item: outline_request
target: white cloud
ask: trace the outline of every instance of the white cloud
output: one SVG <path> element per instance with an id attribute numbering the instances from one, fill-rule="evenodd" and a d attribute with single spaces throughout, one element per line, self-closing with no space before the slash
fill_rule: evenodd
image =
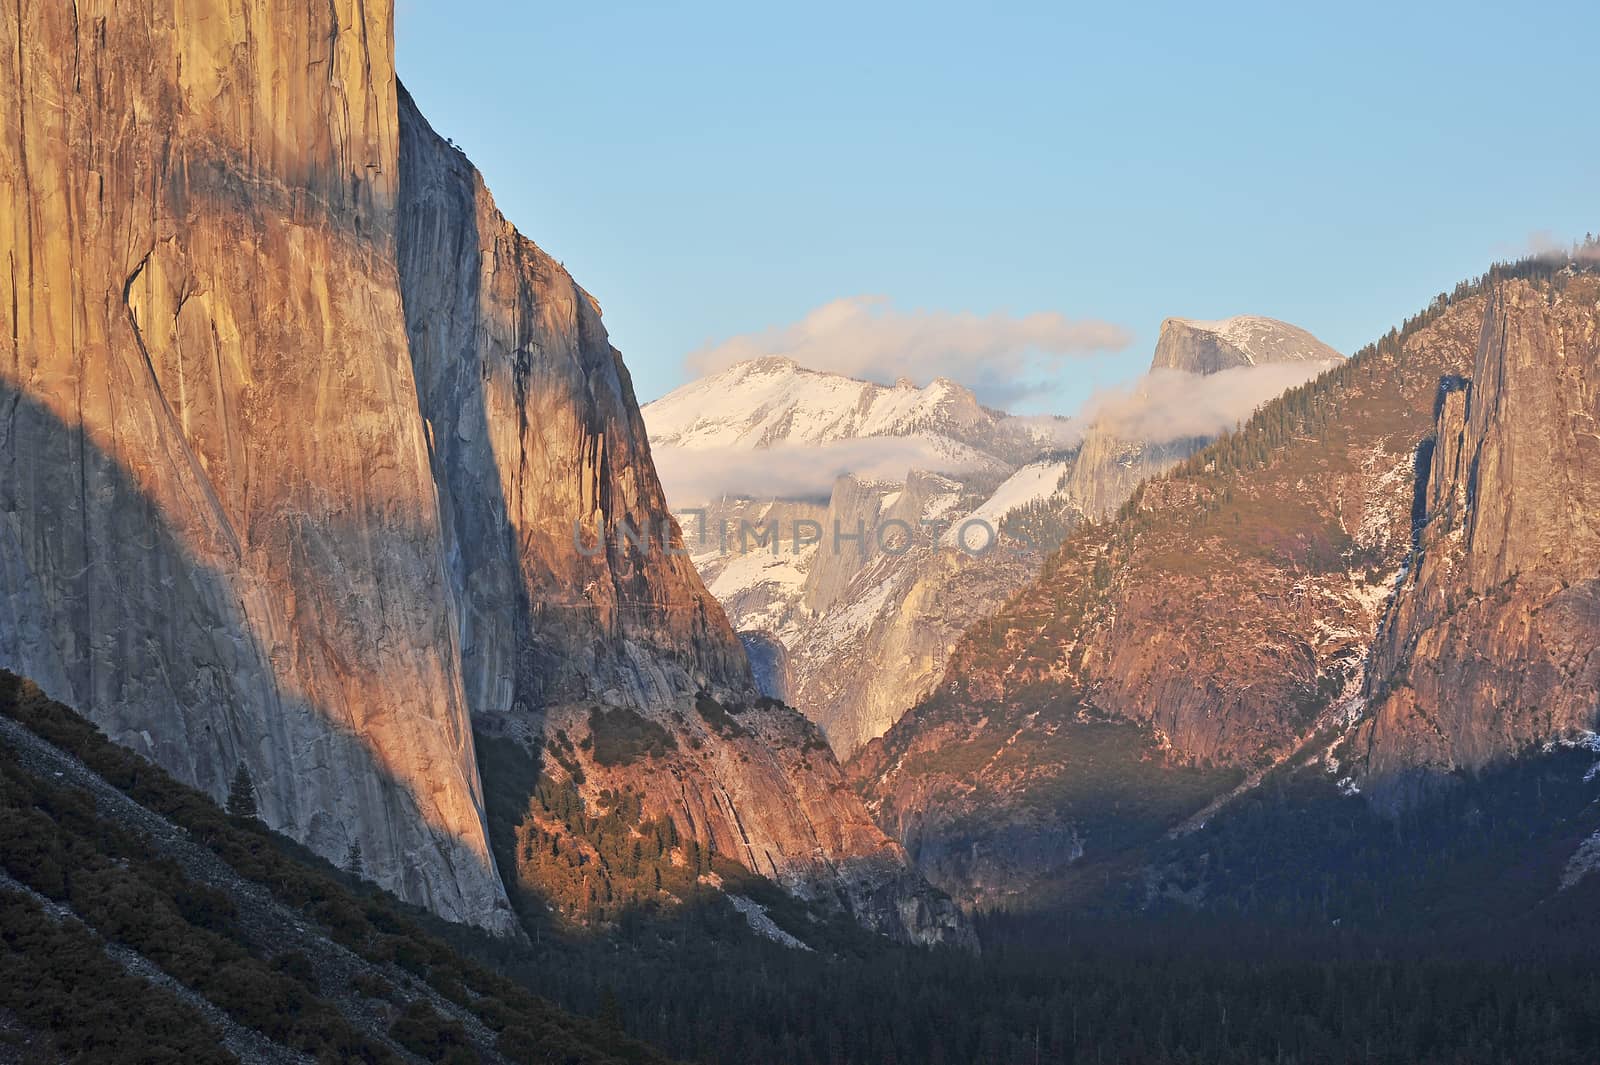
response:
<path id="1" fill-rule="evenodd" d="M 1565 241 L 1559 238 L 1551 230 L 1539 230 L 1530 234 L 1522 245 L 1509 249 L 1508 259 L 1536 258 L 1560 262 L 1569 259 L 1584 263 L 1600 262 L 1600 243 L 1596 243 L 1591 237 L 1581 240 Z"/>
<path id="2" fill-rule="evenodd" d="M 1131 332 L 1117 324 L 1091 319 L 1072 320 L 1056 312 L 1039 312 L 1023 316 L 895 309 L 885 296 L 859 296 L 834 300 L 815 309 L 796 322 L 726 339 L 692 352 L 685 360 L 688 370 L 698 375 L 710 374 L 747 359 L 770 355 L 787 355 L 806 367 L 886 383 L 906 376 L 922 385 L 938 375 L 972 388 L 985 403 L 1004 406 L 1055 374 L 1067 357 L 1124 349 L 1132 340 Z"/>
<path id="3" fill-rule="evenodd" d="M 1079 419 L 1050 414 L 1014 415 L 1007 418 L 1005 423 L 1023 429 L 1043 449 L 1069 447 L 1075 445 L 1082 437 L 1082 426 Z"/>
<path id="4" fill-rule="evenodd" d="M 846 440 L 822 445 L 786 444 L 759 450 L 736 448 L 690 449 L 669 446 L 653 447 L 654 461 L 670 505 L 675 508 L 693 506 L 727 496 L 786 499 L 827 499 L 837 478 L 850 473 L 863 480 L 903 481 L 911 469 L 957 474 L 971 468 L 972 462 L 953 458 L 925 439 L 884 437 Z"/>
<path id="5" fill-rule="evenodd" d="M 1216 436 L 1246 420 L 1258 407 L 1285 391 L 1314 378 L 1332 366 L 1333 362 L 1285 362 L 1230 368 L 1208 376 L 1166 369 L 1152 371 L 1129 386 L 1105 390 L 1091 397 L 1077 423 L 1097 425 L 1117 438 L 1160 443 L 1187 437 Z"/>

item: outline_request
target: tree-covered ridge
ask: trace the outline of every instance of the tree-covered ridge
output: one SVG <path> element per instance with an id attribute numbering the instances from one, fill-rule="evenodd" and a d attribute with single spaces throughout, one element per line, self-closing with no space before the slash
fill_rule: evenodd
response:
<path id="1" fill-rule="evenodd" d="M 430 1061 L 620 1062 L 660 1060 L 655 1053 L 601 1025 L 570 1016 L 448 946 L 419 923 L 432 920 L 340 872 L 246 816 L 228 816 L 205 797 L 105 738 L 83 719 L 9 673 L 0 672 L 0 764 L 0 870 L 37 896 L 68 909 L 83 926 L 61 925 L 66 934 L 132 950 L 242 1029 L 276 1047 L 331 1062 L 407 1060 L 401 1050 Z M 51 938 L 23 896 L 6 895 L 7 949 L 21 957 L 12 973 L 34 972 L 31 985 L 45 1000 L 6 1004 L 28 1018 L 41 1009 L 69 1009 L 72 981 L 53 977 L 33 946 Z M 98 1025 L 125 1008 L 157 1018 L 183 1015 L 183 1010 L 134 980 L 107 983 L 108 1006 L 87 1015 Z M 62 1026 L 67 1039 L 84 1042 L 86 1060 L 119 1045 L 110 1031 L 81 1032 L 80 1024 Z M 82 980 L 103 967 L 90 952 L 74 947 Z"/>
<path id="2" fill-rule="evenodd" d="M 1441 382 L 1470 373 L 1491 288 L 1512 283 L 1559 287 L 1594 267 L 1588 259 L 1570 262 L 1530 261 L 1503 267 L 1434 300 L 1424 311 L 1344 363 L 1263 406 L 1248 422 L 1168 472 L 1145 483 L 1114 518 L 1074 529 L 1035 582 L 991 618 L 972 626 L 953 657 L 940 689 L 852 762 L 850 771 L 881 824 L 908 844 L 938 886 L 983 905 L 1009 904 L 1046 890 L 1069 890 L 1078 857 L 1095 849 L 1082 830 L 1086 812 L 1055 800 L 1074 771 L 1072 752 L 1088 743 L 1099 721 L 1123 721 L 1149 735 L 1154 751 L 1131 751 L 1120 777 L 1128 783 L 1149 776 L 1140 801 L 1173 828 L 1208 805 L 1189 779 L 1209 766 L 1232 767 L 1248 778 L 1296 751 L 1347 712 L 1383 604 L 1410 550 L 1417 449 L 1431 434 Z M 1219 774 L 1211 799 L 1234 786 Z"/>

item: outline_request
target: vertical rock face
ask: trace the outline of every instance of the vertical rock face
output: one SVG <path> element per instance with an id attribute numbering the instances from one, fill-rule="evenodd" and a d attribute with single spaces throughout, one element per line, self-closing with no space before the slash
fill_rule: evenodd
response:
<path id="1" fill-rule="evenodd" d="M 505 930 L 515 925 L 489 847 L 472 727 L 541 744 L 546 729 L 582 737 L 596 706 L 633 707 L 682 741 L 683 759 L 591 766 L 593 782 L 646 791 L 694 837 L 805 893 L 834 893 L 862 919 L 915 938 L 968 933 L 872 822 L 804 721 L 781 705 L 753 706 L 739 730 L 707 730 L 685 716 L 700 689 L 754 699 L 746 653 L 676 542 L 627 374 L 587 293 L 497 213 L 475 169 L 427 126 L 395 81 L 388 3 L 208 2 L 161 11 L 36 4 L 0 29 L 0 90 L 7 106 L 0 169 L 0 263 L 11 298 L 0 298 L 0 665 L 31 677 L 128 744 L 221 799 L 240 763 L 251 771 L 265 821 L 338 862 L 357 843 L 373 879 L 446 917 Z"/>
<path id="2" fill-rule="evenodd" d="M 700 688 L 745 689 L 751 685 L 747 660 L 725 616 L 695 575 L 664 501 L 627 371 L 605 333 L 598 305 L 563 268 L 500 216 L 475 167 L 431 129 L 402 90 L 399 260 L 420 408 L 429 425 L 433 467 L 445 501 L 450 564 L 462 597 L 462 645 L 469 696 L 479 719 L 592 697 L 636 705 L 667 701 Z"/>
<path id="3" fill-rule="evenodd" d="M 255 777 L 264 819 L 336 861 L 356 842 L 377 881 L 446 916 L 503 928 L 510 921 L 487 846 L 440 514 L 407 343 L 395 253 L 399 134 L 388 3 L 188 0 L 173 5 L 25 4 L 0 25 L 5 150 L 0 153 L 0 261 L 9 295 L 0 306 L 0 661 L 91 716 L 111 735 L 220 798 L 239 762 Z"/>
<path id="4" fill-rule="evenodd" d="M 1163 321 L 1152 363 L 1152 370 L 1168 369 L 1201 374 L 1216 373 L 1226 369 L 1270 363 L 1302 361 L 1313 362 L 1336 361 L 1343 356 L 1307 331 L 1291 324 L 1257 315 L 1242 315 L 1215 321 L 1170 318 Z"/>
<path id="5" fill-rule="evenodd" d="M 1600 441 L 1600 329 L 1596 313 L 1600 280 L 1580 275 L 1543 288 L 1516 280 L 1497 287 L 1484 318 L 1471 381 L 1448 380 L 1439 395 L 1433 450 L 1419 470 L 1416 549 L 1404 583 L 1391 603 L 1374 649 L 1368 692 L 1377 711 L 1366 733 L 1368 771 L 1394 798 L 1438 770 L 1475 769 L 1537 742 L 1596 727 L 1600 681 Z"/>
<path id="6" fill-rule="evenodd" d="M 500 216 L 475 167 L 431 129 L 402 90 L 400 104 L 399 265 L 420 408 L 443 504 L 445 553 L 460 606 L 460 642 L 468 701 L 478 728 L 540 755 L 545 772 L 577 788 L 587 804 L 602 804 L 606 795 L 638 794 L 647 817 L 671 817 L 684 837 L 816 900 L 839 904 L 865 923 L 902 939 L 967 942 L 971 934 L 947 901 L 918 880 L 901 850 L 874 825 L 815 730 L 791 709 L 758 698 L 744 648 L 693 568 L 664 499 L 627 373 L 603 326 L 597 304 L 559 265 Z M 721 696 L 737 713 L 719 713 L 704 691 Z"/>

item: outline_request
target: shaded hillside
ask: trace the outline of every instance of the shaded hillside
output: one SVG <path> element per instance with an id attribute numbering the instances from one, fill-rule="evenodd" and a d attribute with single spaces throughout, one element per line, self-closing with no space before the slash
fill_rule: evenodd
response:
<path id="1" fill-rule="evenodd" d="M 250 818 L 230 817 L 138 756 L 113 745 L 75 714 L 9 673 L 0 673 L 0 898 L 4 903 L 8 978 L 0 1005 L 75 1060 L 160 1061 L 166 1048 L 202 1060 L 325 1061 L 658 1061 L 658 1055 L 594 1023 L 570 1017 L 447 947 L 418 925 L 412 912 L 343 875 Z M 105 976 L 102 1002 L 82 1013 L 62 1012 L 94 972 Z M 120 1010 L 144 1018 L 126 1037 L 110 1027 Z"/>
<path id="2" fill-rule="evenodd" d="M 988 1061 L 1061 1065 L 1088 1060 L 1279 1062 L 1588 1061 L 1600 1022 L 1600 991 L 1590 949 L 1598 877 L 1581 879 L 1553 905 L 1529 911 L 1515 894 L 1422 934 L 1370 938 L 1320 919 L 1323 893 L 1285 898 L 1286 910 L 1240 922 L 1223 908 L 1198 926 L 1191 915 L 1031 920 L 1000 916 L 983 921 L 984 955 L 875 945 L 848 924 L 832 930 L 822 951 L 797 951 L 751 937 L 738 913 L 718 902 L 664 919 L 622 921 L 613 936 L 513 944 L 450 926 L 519 980 L 600 1015 L 598 1022 L 573 1019 L 442 944 L 418 924 L 427 917 L 363 887 L 255 823 L 234 819 L 7 675 L 0 685 L 0 1060 L 145 1061 L 418 1061 L 649 1062 L 663 1060 L 616 1033 L 618 1025 L 708 1065 L 816 1065 Z M 1592 826 L 1594 781 L 1581 782 L 1592 753 L 1569 751 L 1511 784 L 1521 812 L 1476 823 L 1493 843 L 1512 839 L 1529 818 L 1579 809 Z M 1210 882 L 1221 905 L 1257 881 L 1249 859 L 1267 834 L 1228 832 L 1226 852 L 1229 866 Z M 1331 819 L 1314 809 L 1309 820 L 1267 821 L 1271 836 L 1290 828 L 1314 863 Z M 1476 884 L 1471 865 L 1443 863 L 1433 882 L 1454 881 L 1457 895 Z M 1533 865 L 1535 878 L 1551 876 L 1549 862 Z"/>
<path id="3" fill-rule="evenodd" d="M 1069 538 L 1039 581 L 966 636 L 938 693 L 850 765 L 851 773 L 883 826 L 903 840 L 933 881 L 971 901 L 994 902 L 1050 890 L 1080 857 L 1145 844 L 1325 730 L 1329 735 L 1363 715 L 1363 668 L 1382 610 L 1412 549 L 1411 531 L 1419 445 L 1431 432 L 1442 381 L 1472 373 L 1491 293 L 1538 282 L 1546 293 L 1591 282 L 1535 262 L 1462 287 L 1347 363 L 1268 404 L 1246 426 L 1141 488 L 1113 521 L 1083 528 Z M 1080 786 L 1080 763 L 1108 728 L 1124 734 L 1120 770 L 1099 771 L 1113 782 L 1107 801 L 1060 799 Z M 1139 839 L 1094 823 L 1134 801 L 1148 813 Z"/>

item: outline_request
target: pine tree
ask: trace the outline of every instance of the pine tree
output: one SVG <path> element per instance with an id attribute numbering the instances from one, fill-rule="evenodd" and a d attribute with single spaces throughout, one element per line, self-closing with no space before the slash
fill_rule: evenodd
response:
<path id="1" fill-rule="evenodd" d="M 258 816 L 256 792 L 247 767 L 241 761 L 231 782 L 226 807 L 228 813 L 234 817 L 254 818 Z"/>
<path id="2" fill-rule="evenodd" d="M 602 990 L 597 1019 L 601 1026 L 610 1031 L 618 1032 L 622 1031 L 623 1025 L 620 1005 L 616 993 L 611 987 L 607 986 Z"/>
<path id="3" fill-rule="evenodd" d="M 364 878 L 364 866 L 361 846 L 358 839 L 350 843 L 347 853 L 345 864 L 346 871 L 356 878 Z"/>

